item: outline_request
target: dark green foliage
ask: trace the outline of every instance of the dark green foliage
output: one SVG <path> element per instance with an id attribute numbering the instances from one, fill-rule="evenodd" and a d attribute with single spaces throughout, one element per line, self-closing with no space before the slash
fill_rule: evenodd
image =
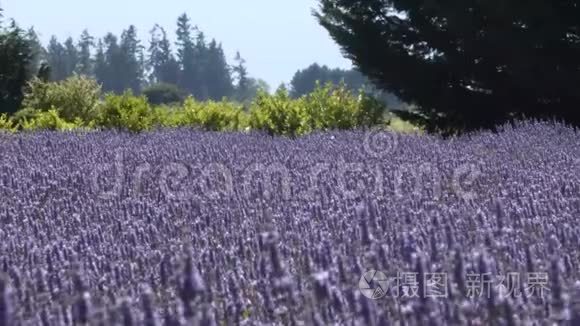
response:
<path id="1" fill-rule="evenodd" d="M 232 97 L 234 89 L 232 82 L 231 72 L 226 60 L 224 52 L 221 45 L 214 40 L 212 40 L 207 49 L 207 59 L 204 71 L 203 72 L 203 81 L 207 88 L 207 98 L 213 100 L 219 100 L 224 97 Z"/>
<path id="2" fill-rule="evenodd" d="M 118 43 L 118 39 L 114 34 L 110 33 L 103 38 L 103 43 L 102 56 L 100 52 L 101 50 L 99 47 L 97 54 L 97 60 L 96 75 L 97 79 L 103 86 L 103 90 L 106 91 L 122 92 L 124 88 L 122 81 L 118 76 L 118 72 L 122 71 L 122 54 Z"/>
<path id="3" fill-rule="evenodd" d="M 46 82 L 50 81 L 51 69 L 48 63 L 47 62 L 43 62 L 40 66 L 38 71 L 37 76 L 41 81 Z"/>
<path id="4" fill-rule="evenodd" d="M 185 13 L 178 18 L 177 29 L 177 59 L 181 71 L 178 86 L 194 96 L 197 100 L 219 100 L 224 97 L 232 97 L 234 90 L 231 72 L 226 60 L 222 46 L 213 40 L 208 44 L 204 33 L 191 24 L 190 19 Z"/>
<path id="5" fill-rule="evenodd" d="M 580 80 L 580 7 L 575 1 L 559 2 L 540 0 L 530 2 L 498 1 L 447 1 L 440 2 L 400 0 L 385 1 L 379 0 L 357 1 L 321 0 L 320 10 L 314 14 L 360 71 L 371 78 L 380 87 L 393 92 L 404 101 L 416 104 L 419 114 L 407 113 L 404 117 L 424 124 L 431 130 L 439 129 L 448 130 L 490 127 L 514 117 L 525 116 L 562 118 L 580 124 L 580 94 L 577 90 Z"/>
<path id="6" fill-rule="evenodd" d="M 250 82 L 247 69 L 245 65 L 245 60 L 241 56 L 238 51 L 235 58 L 236 64 L 233 68 L 233 72 L 236 74 L 237 84 L 235 87 L 235 97 L 238 101 L 245 102 L 248 98 L 250 87 Z"/>
<path id="7" fill-rule="evenodd" d="M 30 66 L 33 62 L 34 56 L 32 45 L 25 32 L 17 26 L 15 22 L 11 22 L 7 29 L 0 25 L 0 113 L 13 113 L 18 109 L 23 98 L 23 87 L 31 75 Z"/>
<path id="8" fill-rule="evenodd" d="M 103 40 L 99 40 L 97 44 L 97 50 L 95 58 L 95 75 L 97 79 L 103 86 L 103 90 L 109 92 L 122 93 L 126 90 L 130 90 L 135 93 L 140 93 L 144 80 L 144 71 L 143 48 L 137 38 L 137 32 L 135 27 L 131 25 L 129 28 L 122 33 L 120 41 L 114 34 L 110 33 L 105 36 Z"/>
<path id="9" fill-rule="evenodd" d="M 132 24 L 119 36 L 109 33 L 102 38 L 96 39 L 84 30 L 77 41 L 70 37 L 62 44 L 54 35 L 45 49 L 41 46 L 35 31 L 31 29 L 25 34 L 31 45 L 32 58 L 28 66 L 28 74 L 53 81 L 61 81 L 77 74 L 96 78 L 106 92 L 121 94 L 127 89 L 139 95 L 144 87 L 160 83 L 177 85 L 189 95 L 193 95 L 197 100 L 220 100 L 224 97 L 232 98 L 239 95 L 233 84 L 232 70 L 228 64 L 221 44 L 214 40 L 208 43 L 204 34 L 193 26 L 188 15 L 184 14 L 178 18 L 176 52 L 174 53 L 165 29 L 156 24 L 150 32 L 151 36 L 146 56 L 145 50 L 137 36 L 137 29 Z M 251 81 L 244 69 L 242 81 L 242 97 L 249 100 L 255 95 L 259 83 Z M 40 67 L 43 73 L 38 75 Z"/>
<path id="10" fill-rule="evenodd" d="M 79 62 L 79 53 L 75 43 L 73 39 L 70 37 L 64 42 L 65 58 L 64 62 L 65 70 L 65 79 L 69 77 L 74 73 L 77 66 Z"/>
<path id="11" fill-rule="evenodd" d="M 121 61 L 123 69 L 118 75 L 117 78 L 122 78 L 122 85 L 123 89 L 118 91 L 123 91 L 129 89 L 136 93 L 140 93 L 144 75 L 143 68 L 143 63 L 141 59 L 143 48 L 140 42 L 137 38 L 137 29 L 132 25 L 122 33 L 120 45 L 121 55 Z"/>
<path id="12" fill-rule="evenodd" d="M 315 63 L 302 70 L 298 70 L 293 77 L 290 83 L 291 89 L 290 93 L 292 97 L 297 98 L 313 92 L 316 88 L 317 82 L 321 84 L 332 83 L 336 85 L 344 83 L 347 89 L 357 94 L 361 90 L 370 95 L 380 100 L 392 110 L 406 110 L 406 105 L 399 100 L 396 96 L 388 92 L 377 89 L 370 80 L 358 71 L 354 69 L 347 70 L 338 68 L 331 69 L 325 65 L 321 66 Z"/>
<path id="13" fill-rule="evenodd" d="M 175 85 L 179 82 L 180 70 L 179 64 L 172 52 L 170 43 L 168 39 L 166 31 L 158 25 L 156 25 L 150 32 L 151 36 L 149 50 L 149 57 L 148 64 L 151 70 L 150 81 L 152 83 L 166 83 Z"/>
<path id="14" fill-rule="evenodd" d="M 166 83 L 159 83 L 146 87 L 143 91 L 143 93 L 147 98 L 150 104 L 154 105 L 167 104 L 182 102 L 185 98 L 185 92 L 175 85 Z"/>
<path id="15" fill-rule="evenodd" d="M 367 84 L 368 84 L 368 80 L 360 73 L 354 70 L 331 69 L 325 65 L 321 66 L 315 63 L 302 70 L 298 70 L 293 77 L 290 83 L 291 89 L 291 96 L 295 98 L 308 94 L 315 90 L 317 81 L 318 83 L 323 84 L 330 82 L 337 85 L 342 82 L 346 84 L 348 88 L 356 92 Z"/>
<path id="16" fill-rule="evenodd" d="M 193 94 L 197 89 L 197 85 L 196 81 L 199 74 L 199 68 L 196 64 L 196 50 L 193 38 L 192 31 L 195 29 L 191 25 L 189 17 L 185 13 L 178 18 L 178 26 L 176 34 L 177 38 L 177 56 L 182 74 L 178 85 L 183 89 Z"/>
<path id="17" fill-rule="evenodd" d="M 27 37 L 31 44 L 32 54 L 33 56 L 32 61 L 29 66 L 29 75 L 36 75 L 39 71 L 41 67 L 46 61 L 46 55 L 47 55 L 46 51 L 43 47 L 34 28 L 30 28 L 27 32 Z"/>
<path id="18" fill-rule="evenodd" d="M 89 34 L 87 30 L 84 30 L 81 35 L 78 44 L 79 51 L 78 56 L 78 62 L 75 71 L 79 74 L 89 76 L 93 76 L 93 60 L 91 56 L 91 50 L 95 45 L 94 38 Z"/>
<path id="19" fill-rule="evenodd" d="M 49 66 L 51 70 L 50 79 L 53 81 L 58 81 L 66 79 L 72 72 L 74 68 L 71 69 L 72 64 L 69 63 L 69 59 L 72 59 L 67 55 L 74 52 L 69 49 L 67 50 L 63 44 L 62 45 L 54 35 L 50 40 L 47 49 L 47 61 Z"/>

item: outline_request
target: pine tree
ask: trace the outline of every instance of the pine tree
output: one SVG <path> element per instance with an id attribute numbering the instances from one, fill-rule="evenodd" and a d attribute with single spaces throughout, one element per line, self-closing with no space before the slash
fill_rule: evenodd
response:
<path id="1" fill-rule="evenodd" d="M 94 39 L 87 30 L 84 30 L 81 35 L 78 44 L 79 51 L 78 52 L 78 63 L 75 69 L 75 72 L 82 75 L 90 76 L 94 75 L 93 65 L 93 61 L 91 55 L 91 50 L 95 45 Z"/>
<path id="2" fill-rule="evenodd" d="M 65 47 L 59 42 L 54 35 L 50 40 L 47 49 L 47 62 L 50 67 L 51 71 L 51 81 L 57 81 L 64 80 L 67 76 L 67 70 L 66 59 L 67 61 L 66 51 Z"/>
<path id="3" fill-rule="evenodd" d="M 399 98 L 416 106 L 419 114 L 402 114 L 403 117 L 425 125 L 431 130 L 453 131 L 490 127 L 515 117 L 558 117 L 580 125 L 580 94 L 576 89 L 580 82 L 580 48 L 577 43 L 580 36 L 580 6 L 574 1 L 558 1 L 540 0 L 524 2 L 520 1 L 441 1 L 435 2 L 400 0 L 366 0 L 362 6 L 362 1 L 320 0 L 321 7 L 314 15 L 360 71 L 371 78 L 381 88 L 393 91 Z"/>
<path id="4" fill-rule="evenodd" d="M 109 32 L 103 39 L 105 49 L 104 53 L 105 63 L 103 71 L 102 82 L 104 90 L 119 93 L 123 92 L 125 83 L 121 75 L 124 70 L 124 63 L 122 51 L 119 45 L 117 36 Z"/>
<path id="5" fill-rule="evenodd" d="M 23 98 L 23 88 L 30 77 L 30 66 L 34 58 L 33 50 L 30 41 L 27 37 L 25 31 L 19 28 L 13 20 L 7 28 L 0 27 L 0 113 L 12 113 L 19 109 L 21 103 Z"/>
<path id="6" fill-rule="evenodd" d="M 107 64 L 104 45 L 102 40 L 100 38 L 97 43 L 96 50 L 95 60 L 94 65 L 94 71 L 96 80 L 102 85 L 103 85 L 103 89 L 108 90 L 104 86 L 107 79 Z"/>
<path id="7" fill-rule="evenodd" d="M 33 58 L 29 68 L 29 75 L 35 75 L 38 73 L 42 63 L 46 62 L 46 51 L 42 45 L 39 39 L 38 35 L 34 29 L 35 28 L 30 28 L 27 33 L 27 39 L 29 40 L 32 51 Z"/>
<path id="8" fill-rule="evenodd" d="M 158 25 L 156 25 L 150 32 L 151 36 L 149 50 L 149 58 L 147 62 L 148 66 L 151 71 L 150 80 L 151 83 L 164 83 L 177 85 L 179 78 L 179 65 L 172 52 L 170 43 L 167 37 L 166 31 Z"/>
<path id="9" fill-rule="evenodd" d="M 136 94 L 140 92 L 143 80 L 143 71 L 142 48 L 137 37 L 137 29 L 132 25 L 122 33 L 120 47 L 120 57 L 122 69 L 118 71 L 118 77 L 121 81 L 122 89 L 116 91 L 121 92 L 127 89 L 131 89 Z"/>
<path id="10" fill-rule="evenodd" d="M 249 99 L 249 89 L 250 85 L 249 82 L 247 69 L 245 65 L 245 60 L 241 56 L 239 50 L 236 54 L 235 59 L 236 64 L 233 68 L 233 71 L 236 75 L 236 81 L 235 92 L 236 96 L 235 96 L 237 100 L 243 102 Z"/>
<path id="11" fill-rule="evenodd" d="M 195 47 L 192 34 L 193 28 L 190 21 L 190 19 L 185 13 L 178 18 L 177 26 L 178 26 L 176 34 L 177 36 L 177 54 L 178 60 L 181 70 L 179 86 L 190 94 L 196 94 L 196 81 L 198 77 L 198 73 L 196 65 L 196 58 Z"/>
<path id="12" fill-rule="evenodd" d="M 72 37 L 68 37 L 64 44 L 65 54 L 65 59 L 64 63 L 65 67 L 65 78 L 72 76 L 76 68 L 79 61 L 79 55 L 78 50 Z"/>
<path id="13" fill-rule="evenodd" d="M 194 94 L 197 99 L 202 100 L 207 100 L 210 96 L 210 84 L 211 74 L 209 66 L 210 54 L 206 41 L 205 34 L 201 31 L 199 31 L 196 39 L 194 55 L 193 68 L 196 73 L 196 78 L 194 78 Z"/>
<path id="14" fill-rule="evenodd" d="M 230 97 L 232 94 L 234 89 L 232 83 L 232 79 L 230 69 L 227 63 L 221 44 L 217 44 L 216 40 L 212 40 L 207 50 L 207 62 L 204 76 L 207 86 L 209 99 L 216 100 L 220 100 L 224 97 Z"/>

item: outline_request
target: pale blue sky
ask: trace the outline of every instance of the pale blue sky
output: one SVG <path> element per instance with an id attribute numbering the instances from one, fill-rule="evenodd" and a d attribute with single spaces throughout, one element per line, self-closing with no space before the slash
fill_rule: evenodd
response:
<path id="1" fill-rule="evenodd" d="M 230 61 L 238 49 L 246 60 L 248 69 L 252 76 L 265 79 L 274 89 L 282 82 L 289 82 L 294 72 L 316 62 L 334 67 L 349 68 L 351 63 L 343 58 L 338 47 L 323 28 L 319 25 L 311 14 L 311 9 L 317 7 L 317 0 L 165 0 L 161 1 L 136 0 L 0 0 L 0 5 L 4 10 L 5 17 L 14 18 L 23 27 L 35 26 L 45 44 L 52 34 L 63 40 L 69 36 L 77 37 L 85 27 L 94 36 L 103 37 L 108 31 L 119 35 L 123 29 L 132 23 L 138 28 L 143 41 L 148 41 L 148 32 L 156 22 L 165 28 L 173 37 L 176 26 L 176 18 L 185 11 L 207 36 L 221 41 Z"/>

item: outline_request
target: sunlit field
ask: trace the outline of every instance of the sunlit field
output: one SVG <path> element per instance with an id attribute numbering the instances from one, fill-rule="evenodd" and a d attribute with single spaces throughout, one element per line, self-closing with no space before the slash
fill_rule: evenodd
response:
<path id="1" fill-rule="evenodd" d="M 0 134 L 0 272 L 7 276 L 0 281 L 0 325 L 117 325 L 301 325 L 385 325 L 404 321 L 409 325 L 445 325 L 470 323 L 477 325 L 553 324 L 563 319 L 580 320 L 579 252 L 580 174 L 578 131 L 561 125 L 522 122 L 517 128 L 508 127 L 496 134 L 486 132 L 450 139 L 414 134 L 354 131 L 318 133 L 292 140 L 258 134 L 196 132 L 184 129 L 137 134 L 110 132 L 54 132 Z"/>

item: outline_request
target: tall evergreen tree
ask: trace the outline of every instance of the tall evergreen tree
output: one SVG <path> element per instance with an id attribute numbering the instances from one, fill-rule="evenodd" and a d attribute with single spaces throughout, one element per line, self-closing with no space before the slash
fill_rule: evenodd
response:
<path id="1" fill-rule="evenodd" d="M 105 90 L 105 82 L 107 79 L 107 64 L 104 45 L 103 41 L 100 38 L 97 43 L 94 64 L 94 72 L 96 80 L 102 85 Z"/>
<path id="2" fill-rule="evenodd" d="M 66 50 L 64 46 L 59 42 L 55 36 L 52 36 L 49 42 L 47 49 L 47 61 L 51 71 L 51 81 L 57 81 L 64 80 L 67 76 L 67 67 L 66 60 L 67 62 Z"/>
<path id="3" fill-rule="evenodd" d="M 143 49 L 137 37 L 137 29 L 132 25 L 122 33 L 120 47 L 120 64 L 122 68 L 118 73 L 118 77 L 121 81 L 122 89 L 116 91 L 122 92 L 126 89 L 130 89 L 135 93 L 140 93 L 143 80 Z"/>
<path id="4" fill-rule="evenodd" d="M 210 54 L 206 40 L 205 35 L 202 31 L 198 31 L 194 51 L 194 56 L 192 65 L 195 72 L 196 72 L 195 77 L 193 80 L 193 94 L 200 100 L 205 100 L 210 98 L 210 94 L 208 78 L 210 78 L 209 66 Z"/>
<path id="5" fill-rule="evenodd" d="M 241 56 L 238 50 L 234 59 L 236 63 L 234 67 L 233 66 L 233 71 L 236 76 L 235 95 L 236 99 L 242 102 L 248 100 L 250 83 L 247 69 L 245 65 L 245 60 Z"/>
<path id="6" fill-rule="evenodd" d="M 30 66 L 34 58 L 33 50 L 30 41 L 27 37 L 26 32 L 19 28 L 13 20 L 8 27 L 4 29 L 0 24 L 0 113 L 12 113 L 19 109 L 21 103 L 23 98 L 23 88 L 30 77 Z"/>
<path id="7" fill-rule="evenodd" d="M 41 67 L 42 63 L 46 62 L 46 51 L 42 45 L 39 39 L 38 35 L 34 29 L 35 28 L 30 28 L 27 33 L 27 39 L 29 40 L 32 51 L 33 58 L 29 68 L 29 74 L 36 75 L 39 71 Z"/>
<path id="8" fill-rule="evenodd" d="M 528 116 L 561 118 L 580 124 L 580 94 L 577 90 L 580 80 L 580 19 L 580 7 L 576 1 L 555 1 L 545 0 L 527 1 L 449 1 L 371 0 L 363 1 L 320 0 L 321 5 L 315 16 L 361 72 L 373 79 L 379 87 L 393 91 L 399 98 L 418 107 L 419 114 L 406 114 L 401 116 L 424 124 L 430 129 L 472 129 L 492 126 L 515 117 Z"/>
<path id="9" fill-rule="evenodd" d="M 149 50 L 149 54 L 148 65 L 151 71 L 150 82 L 153 83 L 165 83 L 177 85 L 179 80 L 179 64 L 172 52 L 170 43 L 168 39 L 166 31 L 158 25 L 156 25 L 150 32 L 151 36 Z"/>
<path id="10" fill-rule="evenodd" d="M 89 33 L 86 29 L 82 32 L 78 45 L 78 63 L 76 67 L 75 72 L 82 75 L 90 76 L 94 75 L 93 64 L 93 60 L 91 55 L 91 51 L 95 44 L 94 39 Z"/>
<path id="11" fill-rule="evenodd" d="M 125 90 L 124 85 L 125 87 L 124 79 L 119 77 L 124 70 L 124 64 L 123 55 L 116 35 L 109 33 L 104 37 L 103 42 L 105 48 L 104 53 L 105 64 L 102 73 L 102 83 L 104 91 L 109 91 L 119 93 L 123 92 Z"/>
<path id="12" fill-rule="evenodd" d="M 74 41 L 72 37 L 68 37 L 64 44 L 65 52 L 65 78 L 72 76 L 76 68 L 79 61 L 79 55 L 78 50 Z"/>
<path id="13" fill-rule="evenodd" d="M 179 83 L 179 86 L 190 94 L 196 94 L 196 80 L 198 77 L 198 73 L 196 65 L 196 51 L 192 33 L 194 29 L 191 24 L 190 18 L 185 13 L 179 17 L 177 23 L 177 30 L 176 34 L 177 38 L 177 56 L 181 71 Z"/>
<path id="14" fill-rule="evenodd" d="M 212 40 L 209 45 L 207 51 L 207 59 L 205 73 L 205 83 L 207 86 L 209 99 L 215 100 L 219 100 L 225 97 L 231 97 L 234 89 L 232 82 L 231 72 L 226 60 L 221 44 L 217 44 L 216 40 Z"/>

